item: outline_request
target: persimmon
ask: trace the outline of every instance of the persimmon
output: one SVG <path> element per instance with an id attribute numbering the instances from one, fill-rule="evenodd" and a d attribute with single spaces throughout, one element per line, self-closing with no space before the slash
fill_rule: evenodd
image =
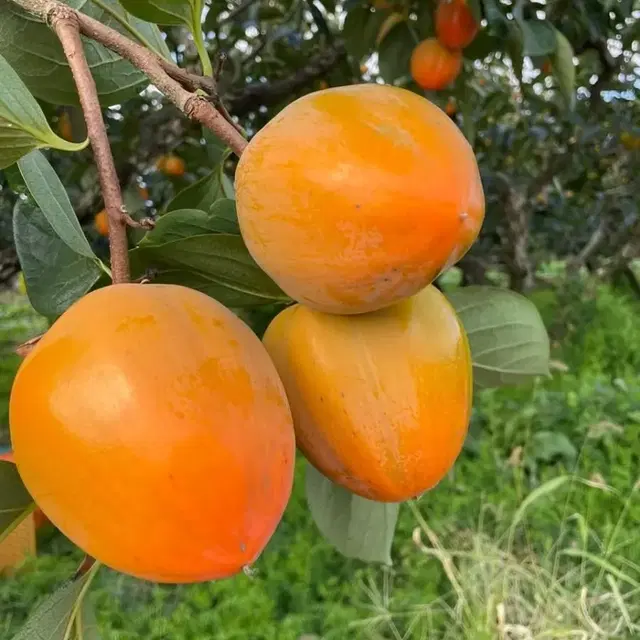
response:
<path id="1" fill-rule="evenodd" d="M 236 174 L 236 199 L 239 223 L 247 247 L 261 267 L 295 300 L 322 311 L 343 314 L 355 314 L 379 309 L 414 294 L 427 285 L 447 266 L 459 260 L 475 240 L 484 217 L 484 197 L 474 153 L 461 132 L 440 108 L 413 92 L 386 85 L 364 84 L 339 87 L 306 95 L 287 106 L 252 139 L 240 159 Z"/>
<path id="2" fill-rule="evenodd" d="M 322 313 L 301 305 L 287 308 L 274 319 L 266 331 L 263 341 L 275 363 L 288 394 L 299 448 L 316 468 L 336 483 L 361 496 L 378 501 L 399 502 L 421 494 L 436 485 L 452 466 L 462 447 L 470 418 L 472 391 L 472 373 L 469 347 L 465 332 L 454 310 L 444 296 L 431 285 L 418 294 L 383 310 L 351 317 Z"/>
<path id="3" fill-rule="evenodd" d="M 156 166 L 158 170 L 168 176 L 175 177 L 180 177 L 184 175 L 186 169 L 186 165 L 183 159 L 175 155 L 165 155 L 158 159 Z"/>
<path id="4" fill-rule="evenodd" d="M 457 107 L 455 99 L 452 97 L 450 97 L 447 102 L 446 106 L 445 107 L 445 112 L 451 117 L 455 115 L 457 111 Z"/>
<path id="5" fill-rule="evenodd" d="M 468 6 L 466 0 L 440 0 L 436 9 L 435 16 L 435 27 L 438 40 L 446 47 L 453 50 L 462 49 L 469 45 L 478 33 L 479 26 L 475 19 L 471 10 Z"/>
<path id="6" fill-rule="evenodd" d="M 104 209 L 98 212 L 94 218 L 94 226 L 99 235 L 107 237 L 109 233 L 108 216 L 107 212 Z"/>
<path id="7" fill-rule="evenodd" d="M 209 580 L 233 575 L 256 559 L 275 530 L 291 493 L 295 448 L 292 420 L 282 383 L 264 347 L 252 331 L 228 309 L 202 293 L 182 286 L 117 284 L 93 291 L 75 303 L 57 320 L 20 365 L 10 396 L 10 431 L 18 469 L 27 489 L 55 526 L 84 551 L 116 570 L 156 582 L 181 583 Z"/>
<path id="8" fill-rule="evenodd" d="M 73 129 L 70 117 L 67 111 L 63 111 L 60 115 L 58 121 L 58 130 L 60 137 L 68 141 L 73 141 Z"/>
<path id="9" fill-rule="evenodd" d="M 462 54 L 458 51 L 452 51 L 444 47 L 436 38 L 429 38 L 419 43 L 413 50 L 410 62 L 411 76 L 418 85 L 424 89 L 431 90 L 441 90 L 451 84 L 459 74 L 462 67 Z"/>
<path id="10" fill-rule="evenodd" d="M 547 59 L 548 60 L 545 60 L 542 66 L 542 72 L 547 75 L 552 73 L 552 66 L 551 61 Z"/>

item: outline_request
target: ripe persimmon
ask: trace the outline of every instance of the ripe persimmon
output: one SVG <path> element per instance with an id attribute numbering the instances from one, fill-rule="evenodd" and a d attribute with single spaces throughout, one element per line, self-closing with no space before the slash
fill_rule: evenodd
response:
<path id="1" fill-rule="evenodd" d="M 455 98 L 451 97 L 450 97 L 447 102 L 446 106 L 445 107 L 445 112 L 451 117 L 455 115 L 457 111 L 457 106 Z"/>
<path id="2" fill-rule="evenodd" d="M 186 165 L 183 159 L 175 155 L 165 155 L 158 159 L 156 166 L 158 170 L 168 176 L 175 177 L 180 177 L 184 175 L 186 169 Z"/>
<path id="3" fill-rule="evenodd" d="M 472 149 L 456 125 L 438 107 L 413 92 L 386 85 L 366 84 L 340 87 L 306 95 L 287 106 L 253 138 L 242 155 L 236 173 L 236 198 L 239 222 L 247 247 L 261 267 L 295 300 L 324 312 L 355 314 L 383 308 L 424 288 L 446 267 L 460 259 L 475 240 L 484 217 L 484 199 L 478 168 Z"/>
<path id="4" fill-rule="evenodd" d="M 429 38 L 419 43 L 414 49 L 411 56 L 410 65 L 411 76 L 418 85 L 424 89 L 431 90 L 441 90 L 451 84 L 459 74 L 462 67 L 462 55 L 460 51 L 453 51 L 446 48 L 436 38 Z"/>
<path id="5" fill-rule="evenodd" d="M 272 321 L 263 340 L 277 367 L 289 398 L 299 448 L 316 468 L 336 483 L 363 497 L 379 501 L 400 502 L 420 494 L 436 485 L 452 466 L 461 449 L 470 419 L 472 392 L 472 372 L 469 348 L 465 332 L 452 306 L 435 287 L 430 286 L 418 294 L 383 310 L 351 317 L 321 313 L 300 305 L 287 308 Z"/>
<path id="6" fill-rule="evenodd" d="M 107 212 L 103 209 L 95 215 L 94 220 L 94 226 L 99 235 L 107 237 L 109 233 L 108 216 Z"/>
<path id="7" fill-rule="evenodd" d="M 73 129 L 70 117 L 67 111 L 63 111 L 60 115 L 58 121 L 58 130 L 60 137 L 68 141 L 73 141 Z"/>
<path id="8" fill-rule="evenodd" d="M 233 575 L 257 559 L 279 522 L 292 488 L 295 447 L 291 416 L 283 386 L 267 352 L 253 332 L 229 310 L 208 296 L 182 286 L 118 284 L 93 291 L 74 304 L 57 320 L 20 365 L 10 396 L 10 428 L 16 463 L 26 487 L 53 524 L 84 551 L 116 570 L 157 582 L 187 583 Z"/>
<path id="9" fill-rule="evenodd" d="M 440 0 L 435 13 L 435 25 L 437 37 L 441 44 L 450 49 L 463 49 L 471 43 L 477 34 L 479 26 L 465 0 Z"/>

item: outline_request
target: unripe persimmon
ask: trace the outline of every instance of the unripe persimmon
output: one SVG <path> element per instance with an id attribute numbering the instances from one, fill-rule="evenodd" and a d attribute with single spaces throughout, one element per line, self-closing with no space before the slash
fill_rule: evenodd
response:
<path id="1" fill-rule="evenodd" d="M 418 44 L 413 50 L 410 62 L 411 76 L 420 87 L 429 90 L 440 90 L 445 88 L 453 82 L 460 72 L 462 65 L 462 55 L 460 51 L 452 51 L 444 47 L 436 38 L 429 38 Z"/>
<path id="2" fill-rule="evenodd" d="M 16 376 L 10 399 L 10 428 L 16 462 L 25 486 L 55 526 L 87 553 L 115 569 L 150 581 L 177 583 L 203 581 L 233 575 L 258 557 L 280 520 L 292 488 L 295 447 L 291 415 L 281 381 L 264 347 L 252 331 L 225 307 L 202 293 L 181 286 L 120 284 L 96 290 L 72 305 L 54 324 L 24 360 Z"/>
<path id="3" fill-rule="evenodd" d="M 474 153 L 461 132 L 441 109 L 413 92 L 391 86 L 364 84 L 335 88 L 306 95 L 287 106 L 254 137 L 242 155 L 236 173 L 236 198 L 239 222 L 247 247 L 261 267 L 295 300 L 321 311 L 342 314 L 355 314 L 380 309 L 424 289 L 445 267 L 460 259 L 476 239 L 484 216 L 484 197 Z"/>
<path id="4" fill-rule="evenodd" d="M 463 49 L 471 43 L 477 34 L 479 26 L 465 0 L 440 0 L 435 13 L 435 25 L 437 37 L 441 44 L 452 50 Z"/>
<path id="5" fill-rule="evenodd" d="M 106 237 L 109 235 L 108 215 L 105 209 L 98 212 L 94 218 L 94 226 L 99 235 Z"/>
<path id="6" fill-rule="evenodd" d="M 299 448 L 316 468 L 336 483 L 363 497 L 379 501 L 400 502 L 420 494 L 436 485 L 452 466 L 462 447 L 470 417 L 472 393 L 472 370 L 467 338 L 457 315 L 445 297 L 432 285 L 415 296 L 383 310 L 351 317 L 320 313 L 298 304 L 279 313 L 268 328 L 263 340 L 276 365 L 288 393 Z"/>

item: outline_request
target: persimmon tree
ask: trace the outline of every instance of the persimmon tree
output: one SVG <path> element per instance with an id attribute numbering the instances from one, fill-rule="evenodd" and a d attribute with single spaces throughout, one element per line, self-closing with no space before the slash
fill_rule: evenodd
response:
<path id="1" fill-rule="evenodd" d="M 204 293 L 236 312 L 260 337 L 271 320 L 293 302 L 255 262 L 244 243 L 237 219 L 233 174 L 249 138 L 288 103 L 324 82 L 331 86 L 373 81 L 392 84 L 426 95 L 410 76 L 410 58 L 418 43 L 434 35 L 434 2 L 361 3 L 246 1 L 238 5 L 192 0 L 94 0 L 64 3 L 56 0 L 0 0 L 0 168 L 4 170 L 2 204 L 11 208 L 12 238 L 32 306 L 53 322 L 89 291 L 125 282 L 179 284 Z M 485 231 L 461 264 L 468 279 L 493 263 L 506 264 L 513 288 L 526 289 L 535 277 L 530 250 L 539 228 L 540 195 L 550 200 L 558 171 L 567 169 L 566 158 L 593 144 L 587 127 L 592 107 L 615 112 L 604 94 L 610 87 L 625 99 L 627 55 L 613 60 L 606 40 L 618 32 L 626 52 L 632 40 L 631 3 L 618 3 L 603 13 L 600 3 L 586 2 L 584 17 L 570 20 L 562 1 L 505 3 L 468 1 L 468 9 L 481 29 L 463 53 L 464 64 L 452 87 L 426 96 L 443 107 L 453 99 L 457 107 L 448 111 L 475 149 L 483 172 L 488 209 Z M 469 338 L 476 388 L 522 383 L 548 371 L 549 341 L 536 309 L 526 298 L 505 290 L 475 285 L 447 294 Z M 308 464 L 306 486 L 310 512 L 320 530 L 343 555 L 388 564 L 399 504 L 365 499 L 337 485 Z M 73 577 L 33 614 L 18 638 L 36 637 L 43 629 L 60 628 L 60 638 L 79 637 L 94 618 L 86 594 L 99 565 L 88 557 Z M 0 462 L 0 538 L 6 536 L 36 507 L 11 462 Z M 155 179 L 154 160 L 183 144 L 203 171 L 187 186 L 177 178 L 168 189 Z M 611 194 L 631 200 L 634 161 L 627 147 L 621 156 L 601 162 L 611 177 Z M 628 237 L 637 231 L 637 214 L 623 213 L 627 232 L 622 244 L 600 242 L 619 267 L 628 264 L 636 249 Z M 108 219 L 108 252 L 81 220 L 104 206 Z M 589 228 L 570 249 L 582 264 L 593 258 L 586 249 L 596 243 Z M 583 184 L 603 168 L 573 166 Z M 576 88 L 582 76 L 595 75 L 596 80 L 579 87 L 589 92 L 588 105 Z M 575 66 L 575 55 L 596 57 L 597 74 L 586 63 Z M 36 336 L 18 350 L 25 356 L 39 340 Z M 618 130 L 606 136 L 618 149 Z M 516 165 L 518 171 L 505 175 L 504 166 Z M 585 225 L 560 222 L 571 230 Z M 62 136 L 66 118 L 72 129 Z M 551 74 L 540 70 L 550 60 Z"/>

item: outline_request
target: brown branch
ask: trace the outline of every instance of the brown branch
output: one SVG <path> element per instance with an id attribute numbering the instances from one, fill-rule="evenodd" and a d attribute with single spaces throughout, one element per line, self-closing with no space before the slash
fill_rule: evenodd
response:
<path id="1" fill-rule="evenodd" d="M 288 77 L 269 83 L 257 83 L 249 84 L 237 93 L 232 93 L 225 97 L 225 102 L 236 116 L 241 116 L 263 105 L 268 106 L 274 105 L 311 82 L 329 72 L 346 57 L 346 51 L 343 45 L 339 44 L 322 52 L 314 57 L 303 67 Z"/>
<path id="2" fill-rule="evenodd" d="M 128 247 L 125 212 L 120 186 L 103 119 L 96 86 L 85 56 L 76 13 L 67 7 L 58 7 L 49 14 L 51 27 L 56 33 L 61 43 L 75 81 L 98 171 L 101 188 L 108 217 L 109 239 L 112 277 L 114 284 L 128 282 L 130 278 Z"/>
<path id="3" fill-rule="evenodd" d="M 74 14 L 81 33 L 120 55 L 142 71 L 157 88 L 187 116 L 197 120 L 209 128 L 239 156 L 248 143 L 233 125 L 227 121 L 204 96 L 198 95 L 184 88 L 183 84 L 194 89 L 198 88 L 208 92 L 214 91 L 213 80 L 202 79 L 176 67 L 153 52 L 100 22 L 80 12 L 70 8 L 58 0 L 11 0 L 26 10 L 49 23 L 57 11 L 66 11 L 67 15 Z"/>

